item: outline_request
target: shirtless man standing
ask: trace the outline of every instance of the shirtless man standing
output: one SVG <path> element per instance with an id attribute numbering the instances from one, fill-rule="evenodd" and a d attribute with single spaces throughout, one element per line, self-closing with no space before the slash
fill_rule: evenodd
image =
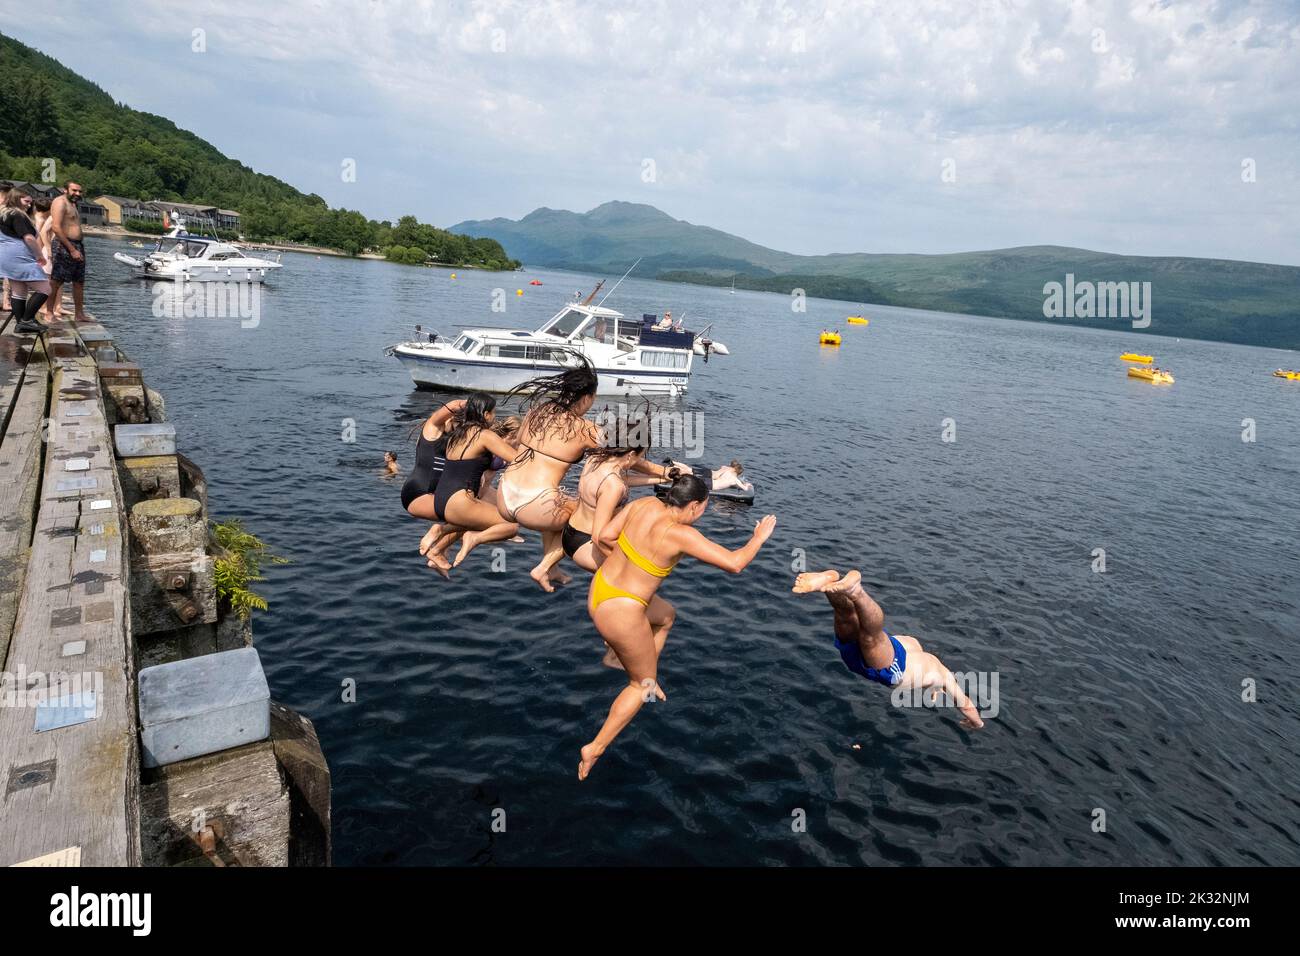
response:
<path id="1" fill-rule="evenodd" d="M 74 317 L 76 321 L 84 321 L 84 296 L 85 259 L 80 215 L 77 204 L 83 195 L 80 184 L 70 181 L 65 184 L 65 193 L 55 199 L 51 207 L 52 229 L 54 235 L 52 260 L 50 300 L 53 306 L 55 316 L 61 315 L 61 295 L 62 285 L 69 282 L 73 283 Z"/>
<path id="2" fill-rule="evenodd" d="M 836 570 L 799 574 L 792 590 L 796 593 L 823 592 L 830 603 L 834 613 L 835 645 L 848 669 L 868 680 L 893 688 L 921 689 L 928 699 L 942 691 L 962 714 L 961 727 L 980 730 L 984 724 L 975 705 L 960 688 L 953 675 L 937 656 L 925 651 L 914 637 L 903 635 L 890 635 L 885 632 L 883 611 L 861 586 L 860 572 L 853 570 L 842 577 Z"/>

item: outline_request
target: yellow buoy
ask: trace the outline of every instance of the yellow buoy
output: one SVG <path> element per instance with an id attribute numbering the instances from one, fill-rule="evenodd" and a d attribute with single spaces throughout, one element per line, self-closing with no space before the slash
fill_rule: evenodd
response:
<path id="1" fill-rule="evenodd" d="M 456 279 L 457 277 L 458 276 L 454 273 L 450 275 L 451 280 L 452 279 Z"/>

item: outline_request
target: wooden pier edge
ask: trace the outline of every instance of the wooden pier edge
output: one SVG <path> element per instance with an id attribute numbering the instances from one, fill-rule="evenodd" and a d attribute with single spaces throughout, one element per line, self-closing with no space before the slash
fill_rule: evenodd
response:
<path id="1" fill-rule="evenodd" d="M 311 721 L 272 700 L 270 739 L 142 772 L 135 673 L 143 663 L 173 660 L 252 644 L 248 623 L 218 619 L 207 541 L 206 482 L 197 466 L 179 453 L 148 459 L 124 459 L 115 452 L 114 424 L 160 420 L 162 400 L 90 316 L 83 322 L 56 321 L 44 336 L 19 335 L 0 317 L 0 659 L 4 662 L 0 722 L 0 866 L 331 865 L 330 774 Z M 140 503 L 153 519 L 140 524 L 142 539 L 133 534 L 132 508 Z M 150 502 L 188 495 L 195 500 L 161 508 Z"/>

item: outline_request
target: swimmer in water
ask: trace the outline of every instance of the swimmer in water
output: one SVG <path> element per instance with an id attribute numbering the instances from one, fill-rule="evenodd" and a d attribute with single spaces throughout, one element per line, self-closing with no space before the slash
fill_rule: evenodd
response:
<path id="1" fill-rule="evenodd" d="M 854 569 L 842 577 L 836 570 L 799 574 L 792 589 L 796 593 L 820 592 L 826 595 L 834 611 L 835 644 L 846 667 L 863 678 L 893 688 L 920 689 L 931 701 L 942 691 L 962 713 L 961 726 L 971 730 L 983 728 L 984 723 L 972 701 L 965 695 L 948 669 L 936 656 L 925 651 L 915 638 L 907 635 L 889 635 L 884 631 L 884 612 L 862 587 L 860 573 Z"/>
<path id="2" fill-rule="evenodd" d="M 384 452 L 384 466 L 383 473 L 387 476 L 394 476 L 399 474 L 399 468 L 396 453 L 392 450 Z"/>
<path id="3" fill-rule="evenodd" d="M 735 487 L 747 491 L 753 491 L 753 485 L 742 478 L 744 469 L 742 463 L 734 459 L 727 465 L 711 470 L 705 469 L 695 472 L 689 465 L 669 459 L 665 463 L 686 473 L 695 473 L 705 481 L 709 486 L 710 491 L 717 491 Z"/>
<path id="4" fill-rule="evenodd" d="M 425 556 L 438 538 L 435 509 L 434 492 L 445 463 L 446 431 L 455 418 L 463 413 L 467 400 L 459 399 L 447 403 L 432 414 L 422 425 L 415 452 L 415 464 L 401 490 L 401 503 L 410 515 L 436 522 L 420 541 L 419 553 Z"/>
<path id="5" fill-rule="evenodd" d="M 643 497 L 616 514 L 601 530 L 597 544 L 610 554 L 592 577 L 587 608 L 594 624 L 625 670 L 628 682 L 615 699 L 606 720 L 595 738 L 581 749 L 578 778 L 586 779 L 596 762 L 646 702 L 654 698 L 667 699 L 657 682 L 657 663 L 675 618 L 675 609 L 655 592 L 684 555 L 737 574 L 751 563 L 776 526 L 776 517 L 768 514 L 758 522 L 747 545 L 732 551 L 708 539 L 691 525 L 703 515 L 708 505 L 708 489 L 699 477 L 688 475 L 676 478 L 664 502 L 652 496 Z"/>
<path id="6" fill-rule="evenodd" d="M 550 570 L 563 557 L 562 532 L 577 504 L 559 489 L 570 467 L 580 462 L 587 451 L 602 444 L 602 433 L 597 424 L 584 418 L 595 400 L 598 382 L 597 374 L 588 362 L 558 375 L 529 381 L 509 393 L 525 396 L 525 404 L 530 406 L 521 423 L 519 438 L 520 453 L 501 476 L 498 489 L 498 507 L 502 519 L 542 533 L 542 558 L 529 575 L 546 592 L 554 591 Z M 566 584 L 570 579 L 562 572 L 555 574 L 555 583 Z"/>
<path id="7" fill-rule="evenodd" d="M 463 411 L 445 437 L 445 463 L 434 492 L 434 512 L 438 523 L 429 533 L 445 540 L 447 536 L 463 532 L 462 542 L 454 562 L 449 563 L 439 550 L 430 547 L 427 556 L 429 561 L 445 578 L 451 569 L 460 565 L 477 545 L 513 538 L 519 528 L 514 522 L 503 520 L 495 504 L 479 497 L 485 472 L 491 468 L 495 456 L 508 461 L 517 455 L 518 449 L 493 430 L 496 399 L 486 393 L 474 393 L 467 399 Z"/>

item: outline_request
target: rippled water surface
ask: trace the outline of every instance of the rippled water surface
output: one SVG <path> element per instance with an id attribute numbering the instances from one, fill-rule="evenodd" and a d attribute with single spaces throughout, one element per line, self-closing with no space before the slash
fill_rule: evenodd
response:
<path id="1" fill-rule="evenodd" d="M 207 470 L 214 515 L 240 518 L 293 563 L 271 569 L 262 590 L 272 606 L 254 625 L 274 696 L 314 719 L 333 772 L 336 862 L 344 864 L 1300 864 L 1296 635 L 1300 600 L 1300 384 L 1270 377 L 1273 368 L 1300 364 L 1295 353 L 869 306 L 869 328 L 844 326 L 847 304 L 812 299 L 801 316 L 781 296 L 627 280 L 608 304 L 630 314 L 671 310 L 696 328 L 710 320 L 733 354 L 698 366 L 682 410 L 704 413 L 705 460 L 743 459 L 758 488 L 758 508 L 709 511 L 699 527 L 730 547 L 742 545 L 759 513 L 777 514 L 777 534 L 740 577 L 687 562 L 662 587 L 680 614 L 659 670 L 669 701 L 645 708 L 584 784 L 574 779 L 578 751 L 601 722 L 622 678 L 599 665 L 601 645 L 585 613 L 585 581 L 544 596 L 527 579 L 538 542 L 507 546 L 507 573 L 490 575 L 486 552 L 448 584 L 428 571 L 414 550 L 423 528 L 400 509 L 397 483 L 378 476 L 383 449 L 412 464 L 411 426 L 435 406 L 383 350 L 421 323 L 448 332 L 461 323 L 534 326 L 594 280 L 572 274 L 480 275 L 293 254 L 262 301 L 261 323 L 153 318 L 149 290 L 119 274 L 110 254 L 126 245 L 93 239 L 90 305 L 165 397 L 183 450 Z M 859 568 L 895 631 L 914 635 L 956 670 L 996 674 L 998 714 L 981 733 L 961 731 L 950 713 L 891 708 L 887 690 L 849 674 L 838 661 L 824 599 L 789 594 L 796 548 L 813 567 Z M 1153 350 L 1178 383 L 1162 389 L 1126 378 L 1119 352 Z M 843 348 L 818 348 L 820 327 L 842 327 Z M 495 287 L 508 290 L 506 316 L 489 311 Z M 340 700 L 347 678 L 357 681 L 357 702 Z M 1242 442 L 1243 419 L 1255 421 L 1256 442 Z M 1105 548 L 1106 573 L 1092 571 L 1096 549 Z M 355 421 L 356 443 L 342 441 L 345 420 Z M 956 442 L 941 441 L 944 419 L 952 419 Z M 492 830 L 495 809 L 505 810 L 505 833 Z"/>

